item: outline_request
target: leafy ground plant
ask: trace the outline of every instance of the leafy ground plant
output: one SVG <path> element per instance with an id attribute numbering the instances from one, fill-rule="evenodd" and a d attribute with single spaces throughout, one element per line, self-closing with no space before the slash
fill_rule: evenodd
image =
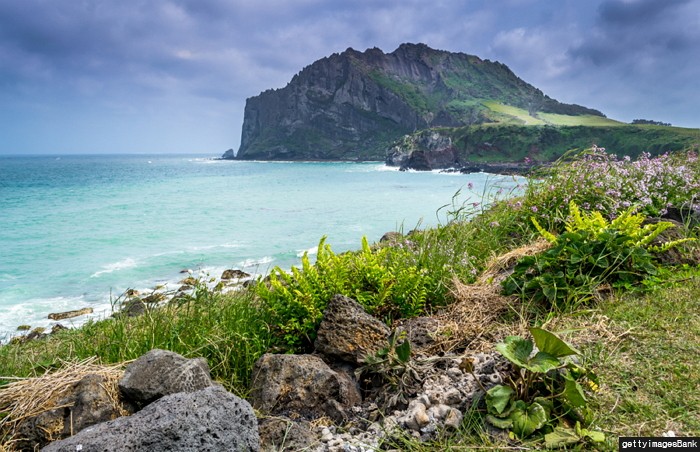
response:
<path id="1" fill-rule="evenodd" d="M 363 381 L 363 376 L 368 377 L 371 383 L 372 376 L 376 376 L 384 383 L 389 385 L 392 390 L 385 399 L 379 401 L 387 408 L 408 403 L 407 397 L 408 393 L 415 392 L 415 386 L 420 380 L 417 370 L 411 359 L 411 350 L 410 343 L 406 338 L 406 333 L 400 334 L 395 331 L 387 337 L 388 344 L 377 352 L 366 356 L 362 360 L 362 366 L 355 370 L 355 375 L 358 381 Z"/>
<path id="2" fill-rule="evenodd" d="M 600 212 L 582 213 L 574 201 L 569 204 L 569 216 L 566 223 L 565 232 L 557 236 L 545 230 L 533 216 L 532 221 L 543 237 L 552 243 L 552 247 L 540 254 L 522 258 L 517 264 L 512 275 L 504 281 L 504 294 L 520 294 L 523 298 L 532 299 L 558 309 L 570 310 L 595 297 L 601 286 L 630 289 L 638 286 L 644 282 L 652 282 L 658 271 L 654 253 L 662 252 L 691 239 L 670 241 L 660 246 L 651 244 L 663 231 L 674 226 L 669 222 L 660 222 L 643 225 L 645 216 L 633 213 L 634 207 L 629 208 L 612 221 L 607 220 Z"/>
<path id="3" fill-rule="evenodd" d="M 497 350 L 512 363 L 516 372 L 509 385 L 496 385 L 486 393 L 487 416 L 486 420 L 495 427 L 509 430 L 513 438 L 526 439 L 536 434 L 543 435 L 547 447 L 560 447 L 582 442 L 603 442 L 605 437 L 602 432 L 587 429 L 594 418 L 584 391 L 584 386 L 597 390 L 598 380 L 596 374 L 567 358 L 581 353 L 549 331 L 539 328 L 530 328 L 534 341 L 516 336 L 510 336 L 496 346 Z M 536 344 L 538 351 L 532 354 Z"/>

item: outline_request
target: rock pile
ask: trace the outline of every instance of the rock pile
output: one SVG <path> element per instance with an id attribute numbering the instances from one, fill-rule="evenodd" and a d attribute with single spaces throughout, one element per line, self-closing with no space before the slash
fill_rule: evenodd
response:
<path id="1" fill-rule="evenodd" d="M 164 450 L 191 451 L 259 451 L 259 437 L 257 419 L 250 404 L 225 390 L 222 386 L 210 380 L 208 364 L 202 359 L 187 359 L 172 352 L 155 349 L 128 365 L 118 385 L 120 402 L 132 409 L 133 414 L 119 417 L 113 398 L 105 389 L 99 376 L 88 375 L 75 385 L 69 395 L 58 402 L 60 407 L 41 414 L 25 422 L 20 432 L 24 439 L 20 445 L 22 450 L 35 450 L 45 445 L 42 451 L 141 451 Z"/>
<path id="2" fill-rule="evenodd" d="M 398 390 L 381 381 L 381 375 L 370 375 L 367 381 L 356 379 L 356 371 L 363 363 L 363 357 L 386 347 L 390 331 L 386 326 L 366 313 L 355 300 L 337 295 L 328 303 L 315 344 L 315 353 L 311 355 L 264 355 L 255 366 L 251 403 L 268 418 L 261 419 L 260 432 L 262 450 L 359 451 L 376 450 L 383 442 L 391 442 L 392 438 L 408 435 L 423 440 L 434 439 L 439 432 L 458 428 L 466 411 L 483 396 L 483 390 L 501 382 L 508 366 L 495 354 L 478 354 L 468 357 L 457 355 L 435 356 L 418 356 L 420 349 L 428 343 L 427 332 L 433 323 L 432 319 L 414 319 L 403 326 L 416 354 L 411 365 L 416 372 L 415 385 L 405 389 L 407 402 L 389 406 L 384 402 L 390 398 L 381 396 Z M 469 359 L 469 367 L 462 363 Z"/>
<path id="3" fill-rule="evenodd" d="M 488 354 L 430 356 L 431 335 L 437 328 L 436 319 L 420 318 L 404 322 L 394 334 L 381 322 L 366 313 L 355 300 L 337 294 L 328 304 L 317 335 L 314 353 L 305 355 L 265 354 L 254 365 L 249 403 L 229 393 L 211 379 L 205 359 L 188 359 L 166 350 L 152 350 L 128 366 L 117 384 L 121 408 L 115 411 L 114 397 L 102 392 L 99 378 L 88 375 L 75 386 L 69 396 L 60 401 L 60 407 L 29 419 L 23 426 L 26 449 L 99 451 L 142 450 L 261 450 L 356 451 L 372 451 L 399 443 L 398 438 L 410 437 L 421 441 L 435 439 L 441 432 L 459 429 L 465 415 L 483 396 L 484 390 L 502 382 L 509 368 L 500 355 Z M 412 357 L 397 364 L 406 368 L 399 383 L 383 368 L 371 363 L 366 357 L 377 356 L 393 346 L 397 333 L 410 342 Z M 52 435 L 30 435 L 51 430 Z M 397 363 L 392 363 L 391 372 L 396 370 Z"/>

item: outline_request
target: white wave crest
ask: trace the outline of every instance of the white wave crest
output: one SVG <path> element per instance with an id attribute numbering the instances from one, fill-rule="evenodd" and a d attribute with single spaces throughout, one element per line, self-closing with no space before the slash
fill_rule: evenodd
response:
<path id="1" fill-rule="evenodd" d="M 247 259 L 239 263 L 239 266 L 248 268 L 266 264 L 268 264 L 274 261 L 274 257 L 266 256 L 259 259 Z"/>
<path id="2" fill-rule="evenodd" d="M 318 246 L 314 246 L 314 247 L 304 250 L 298 250 L 298 251 L 296 255 L 298 257 L 303 257 L 305 253 L 309 255 L 316 255 L 318 251 Z"/>
<path id="3" fill-rule="evenodd" d="M 95 278 L 101 276 L 102 274 L 106 274 L 125 269 L 133 268 L 137 266 L 137 261 L 131 258 L 127 258 L 120 261 L 104 265 L 102 270 L 96 272 L 91 275 L 91 278 Z"/>

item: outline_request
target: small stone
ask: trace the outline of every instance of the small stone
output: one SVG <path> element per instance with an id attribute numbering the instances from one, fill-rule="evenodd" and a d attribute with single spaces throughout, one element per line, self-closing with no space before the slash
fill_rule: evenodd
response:
<path id="1" fill-rule="evenodd" d="M 458 367 L 454 367 L 449 369 L 448 369 L 446 373 L 450 377 L 455 380 L 460 378 L 463 376 L 463 372 Z"/>
<path id="2" fill-rule="evenodd" d="M 428 395 L 424 394 L 421 395 L 421 396 L 416 399 L 416 400 L 418 403 L 422 403 L 425 407 L 429 407 L 430 406 L 434 403 Z"/>
<path id="3" fill-rule="evenodd" d="M 414 407 L 411 413 L 411 417 L 413 420 L 413 424 L 419 428 L 413 428 L 413 430 L 417 430 L 426 425 L 431 421 L 426 411 L 426 407 L 421 403 L 417 403 Z"/>
<path id="4" fill-rule="evenodd" d="M 451 405 L 452 406 L 460 404 L 462 400 L 462 396 L 460 392 L 456 388 L 452 387 L 446 390 L 443 395 L 443 403 L 447 405 Z"/>
<path id="5" fill-rule="evenodd" d="M 324 429 L 324 432 L 321 437 L 321 441 L 327 443 L 333 440 L 334 436 L 326 429 Z"/>
<path id="6" fill-rule="evenodd" d="M 449 428 L 458 429 L 461 423 L 463 418 L 463 414 L 458 410 L 454 408 L 450 408 L 450 410 L 447 414 L 444 420 L 444 425 Z"/>
<path id="7" fill-rule="evenodd" d="M 17 327 L 17 331 L 29 331 L 31 328 L 31 326 L 29 325 L 20 325 Z"/>
<path id="8" fill-rule="evenodd" d="M 60 331 L 68 329 L 68 328 L 59 323 L 56 324 L 51 327 L 51 334 L 54 334 Z"/>
<path id="9" fill-rule="evenodd" d="M 438 404 L 440 405 L 435 405 L 431 407 L 428 411 L 429 416 L 434 418 L 439 421 L 444 420 L 452 408 L 443 404 Z"/>

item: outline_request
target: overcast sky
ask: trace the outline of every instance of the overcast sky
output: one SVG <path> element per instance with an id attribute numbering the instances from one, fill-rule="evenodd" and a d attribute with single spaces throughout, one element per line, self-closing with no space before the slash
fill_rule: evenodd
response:
<path id="1" fill-rule="evenodd" d="M 558 100 L 598 109 L 612 118 L 628 122 L 637 118 L 652 119 L 686 127 L 700 127 L 700 0 L 683 0 L 263 0 L 0 0 L 0 154 L 93 153 L 204 153 L 216 155 L 239 145 L 245 99 L 270 88 L 281 88 L 304 67 L 321 58 L 350 47 L 362 51 L 375 46 L 389 53 L 405 42 L 424 43 L 433 48 L 466 53 L 506 64 L 521 78 Z"/>

